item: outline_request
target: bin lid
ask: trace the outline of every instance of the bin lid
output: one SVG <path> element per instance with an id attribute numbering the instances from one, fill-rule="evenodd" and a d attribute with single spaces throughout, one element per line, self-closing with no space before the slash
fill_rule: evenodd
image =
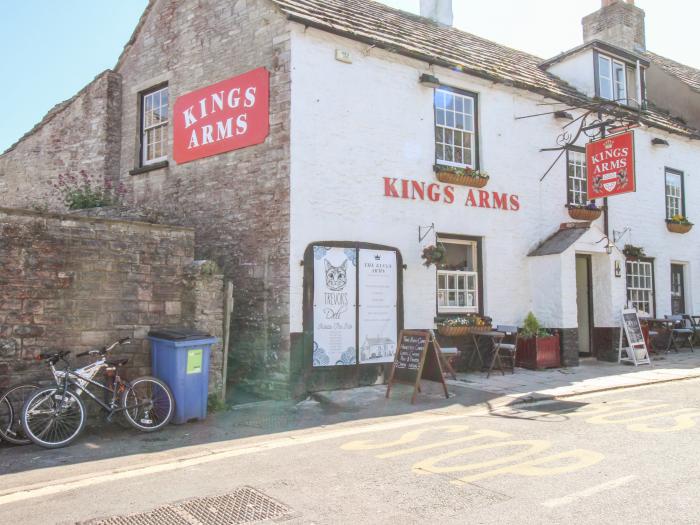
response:
<path id="1" fill-rule="evenodd" d="M 179 328 L 167 328 L 157 329 L 149 331 L 148 336 L 151 337 L 165 340 L 178 341 L 186 341 L 212 338 L 212 336 L 206 332 L 196 330 L 187 328 Z"/>

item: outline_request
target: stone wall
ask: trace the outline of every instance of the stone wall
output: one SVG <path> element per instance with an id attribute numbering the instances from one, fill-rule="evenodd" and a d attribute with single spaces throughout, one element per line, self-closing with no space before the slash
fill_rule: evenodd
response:
<path id="1" fill-rule="evenodd" d="M 47 370 L 33 359 L 43 351 L 69 349 L 73 354 L 103 346 L 121 337 L 133 337 L 133 344 L 115 351 L 115 355 L 130 356 L 125 375 L 131 377 L 150 373 L 150 354 L 146 335 L 152 327 L 185 326 L 209 331 L 220 338 L 223 312 L 222 278 L 213 264 L 194 263 L 194 233 L 191 229 L 133 222 L 79 217 L 0 208 L 0 388 L 15 383 L 47 377 Z M 217 345 L 212 362 L 211 386 L 220 389 L 222 368 L 221 345 Z M 75 365 L 84 362 L 74 358 Z"/>
<path id="2" fill-rule="evenodd" d="M 57 105 L 32 130 L 0 156 L 0 206 L 45 208 L 59 212 L 65 208 L 50 186 L 60 173 L 76 173 L 82 170 L 100 180 L 106 177 L 113 179 L 118 168 L 118 149 L 121 133 L 119 115 L 121 104 L 121 82 L 118 74 L 106 70 L 72 98 Z"/>
<path id="3" fill-rule="evenodd" d="M 209 0 L 205 2 L 182 2 L 174 0 L 153 0 L 133 38 L 115 69 L 121 75 L 123 98 L 120 176 L 128 191 L 127 204 L 134 208 L 148 208 L 159 212 L 171 222 L 192 226 L 196 233 L 196 257 L 215 261 L 234 284 L 235 307 L 231 328 L 230 377 L 235 380 L 244 380 L 254 389 L 271 396 L 289 395 L 290 357 L 289 326 L 289 165 L 290 43 L 287 19 L 266 0 Z M 167 81 L 171 102 L 186 93 L 264 66 L 270 73 L 270 134 L 262 144 L 178 165 L 172 158 L 172 146 L 168 150 L 169 165 L 152 171 L 130 174 L 139 164 L 139 93 Z M 172 144 L 172 125 L 167 133 Z"/>

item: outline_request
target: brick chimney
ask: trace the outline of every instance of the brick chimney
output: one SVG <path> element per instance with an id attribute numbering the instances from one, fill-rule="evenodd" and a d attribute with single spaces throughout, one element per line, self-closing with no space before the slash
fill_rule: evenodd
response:
<path id="1" fill-rule="evenodd" d="M 600 9 L 582 19 L 584 43 L 594 40 L 600 40 L 630 51 L 642 52 L 646 50 L 645 37 L 645 12 L 634 4 L 634 0 L 602 0 Z"/>
<path id="2" fill-rule="evenodd" d="M 441 25 L 446 26 L 451 26 L 453 23 L 453 19 L 452 0 L 420 0 L 420 12 L 421 16 L 429 18 Z"/>

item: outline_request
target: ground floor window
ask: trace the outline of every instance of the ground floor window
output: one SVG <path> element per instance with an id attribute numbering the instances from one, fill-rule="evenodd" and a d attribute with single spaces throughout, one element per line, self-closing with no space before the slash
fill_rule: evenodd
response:
<path id="1" fill-rule="evenodd" d="M 479 241 L 453 238 L 441 238 L 437 241 L 445 247 L 446 255 L 444 261 L 437 266 L 437 297 L 438 313 L 446 314 L 453 313 L 478 313 L 480 309 L 479 262 Z"/>
<path id="2" fill-rule="evenodd" d="M 633 261 L 629 260 L 626 263 L 627 287 L 627 296 L 628 304 L 637 309 L 640 313 L 647 314 L 650 316 L 654 316 L 654 288 L 653 261 L 647 261 L 637 260 Z"/>

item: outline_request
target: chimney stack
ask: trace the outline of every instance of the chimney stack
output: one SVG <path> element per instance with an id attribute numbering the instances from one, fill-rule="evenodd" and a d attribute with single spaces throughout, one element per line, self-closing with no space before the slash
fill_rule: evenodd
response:
<path id="1" fill-rule="evenodd" d="M 453 20 L 452 0 L 420 0 L 420 15 L 431 19 L 440 25 L 447 26 L 452 26 Z"/>
<path id="2" fill-rule="evenodd" d="M 584 44 L 593 40 L 600 40 L 633 52 L 642 52 L 646 50 L 645 35 L 645 12 L 634 4 L 634 0 L 601 0 L 601 9 L 582 18 Z"/>

